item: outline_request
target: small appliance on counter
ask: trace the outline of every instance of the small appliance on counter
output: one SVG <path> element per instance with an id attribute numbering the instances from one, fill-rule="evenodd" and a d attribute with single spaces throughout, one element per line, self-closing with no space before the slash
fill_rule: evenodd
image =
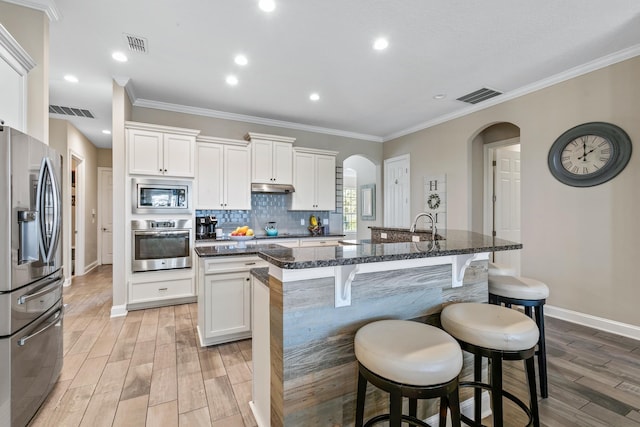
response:
<path id="1" fill-rule="evenodd" d="M 277 223 L 273 221 L 269 221 L 271 222 L 268 222 L 265 228 L 266 235 L 270 237 L 274 237 L 278 235 L 278 231 L 276 225 Z"/>
<path id="2" fill-rule="evenodd" d="M 216 239 L 216 229 L 218 222 L 216 216 L 196 216 L 196 227 L 195 232 L 196 240 L 211 239 Z"/>
<path id="3" fill-rule="evenodd" d="M 214 239 L 218 237 L 216 232 L 216 228 L 218 223 L 217 218 L 214 216 L 209 216 L 209 221 L 208 238 Z"/>

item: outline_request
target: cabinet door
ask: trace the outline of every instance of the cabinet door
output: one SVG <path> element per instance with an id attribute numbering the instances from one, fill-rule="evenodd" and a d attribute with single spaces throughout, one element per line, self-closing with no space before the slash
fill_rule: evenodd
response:
<path id="1" fill-rule="evenodd" d="M 225 146 L 224 167 L 224 183 L 225 190 L 224 195 L 225 205 L 222 209 L 246 210 L 250 210 L 251 206 L 250 155 L 248 147 L 232 146 Z"/>
<path id="2" fill-rule="evenodd" d="M 252 166 L 252 182 L 259 183 L 273 183 L 273 155 L 272 142 L 265 140 L 252 140 L 251 144 L 252 156 L 251 162 Z"/>
<path id="3" fill-rule="evenodd" d="M 164 168 L 162 160 L 163 140 L 163 133 L 159 132 L 129 129 L 127 135 L 129 150 L 129 171 L 132 174 L 159 175 L 164 175 Z"/>
<path id="4" fill-rule="evenodd" d="M 312 210 L 316 209 L 315 204 L 315 181 L 314 177 L 315 161 L 315 155 L 307 153 L 295 153 L 293 164 L 293 183 L 295 190 L 291 195 L 291 210 Z"/>
<path id="5" fill-rule="evenodd" d="M 250 313 L 251 303 L 250 299 L 251 285 L 249 272 L 239 272 L 237 273 L 224 273 L 205 276 L 204 292 L 205 304 L 205 337 L 209 338 L 251 331 L 251 317 Z"/>
<path id="6" fill-rule="evenodd" d="M 292 184 L 293 180 L 292 173 L 293 167 L 292 148 L 292 144 L 281 142 L 273 142 L 273 174 L 274 182 L 278 184 Z"/>
<path id="7" fill-rule="evenodd" d="M 316 174 L 316 209 L 327 211 L 335 211 L 335 200 L 336 196 L 335 191 L 335 156 L 316 155 L 316 166 L 315 170 Z"/>
<path id="8" fill-rule="evenodd" d="M 222 209 L 224 204 L 223 197 L 223 179 L 224 151 L 222 145 L 205 143 L 198 143 L 197 152 L 196 200 L 195 203 L 196 209 Z"/>
<path id="9" fill-rule="evenodd" d="M 164 150 L 163 154 L 164 166 L 164 173 L 166 176 L 185 177 L 194 177 L 195 173 L 195 137 L 186 135 L 164 134 Z"/>

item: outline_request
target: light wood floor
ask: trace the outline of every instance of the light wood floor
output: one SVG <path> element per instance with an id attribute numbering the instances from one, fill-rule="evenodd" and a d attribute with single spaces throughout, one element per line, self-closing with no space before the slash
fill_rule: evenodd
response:
<path id="1" fill-rule="evenodd" d="M 205 348 L 198 347 L 195 329 L 197 321 L 196 304 L 191 304 L 130 312 L 125 318 L 110 319 L 112 278 L 110 266 L 103 266 L 74 281 L 64 294 L 67 310 L 64 323 L 64 366 L 59 382 L 29 426 L 127 426 L 180 426 L 249 427 L 257 426 L 247 403 L 251 395 L 251 340 Z M 640 427 L 640 342 L 547 317 L 547 339 L 549 374 L 549 398 L 539 401 L 542 426 Z M 505 387 L 516 395 L 526 398 L 522 363 L 505 362 Z M 507 407 L 506 426 L 523 426 L 519 412 Z"/>

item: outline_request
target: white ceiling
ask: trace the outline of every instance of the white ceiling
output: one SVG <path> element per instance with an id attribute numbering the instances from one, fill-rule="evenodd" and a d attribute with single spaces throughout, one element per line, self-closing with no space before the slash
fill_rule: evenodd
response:
<path id="1" fill-rule="evenodd" d="M 527 1 L 501 0 L 468 1 L 402 0 L 277 0 L 277 9 L 268 15 L 257 8 L 258 0 L 54 0 L 41 0 L 53 5 L 61 19 L 50 22 L 50 103 L 88 109 L 97 117 L 70 119 L 96 146 L 109 147 L 112 141 L 100 131 L 111 128 L 111 93 L 113 76 L 128 78 L 134 104 L 180 110 L 198 109 L 201 114 L 224 117 L 226 113 L 238 114 L 243 120 L 276 124 L 284 127 L 307 128 L 379 142 L 476 109 L 455 99 L 484 86 L 506 93 L 488 102 L 492 103 L 611 62 L 640 54 L 640 2 L 636 0 L 549 0 Z M 123 32 L 147 38 L 149 54 L 129 52 Z M 389 49 L 375 52 L 371 44 L 380 34 L 389 38 Z M 130 61 L 120 64 L 111 59 L 112 51 L 125 51 Z M 234 55 L 243 52 L 250 61 L 244 69 L 233 63 Z M 234 72 L 241 82 L 233 88 L 225 83 L 226 75 Z M 63 79 L 64 74 L 75 74 L 81 82 L 72 85 Z M 308 96 L 315 90 L 322 96 L 315 104 Z M 444 100 L 432 99 L 435 94 L 447 94 Z"/>

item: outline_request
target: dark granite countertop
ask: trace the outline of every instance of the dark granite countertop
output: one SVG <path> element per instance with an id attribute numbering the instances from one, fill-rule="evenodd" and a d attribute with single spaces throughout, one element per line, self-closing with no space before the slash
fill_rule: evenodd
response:
<path id="1" fill-rule="evenodd" d="M 349 244 L 341 246 L 298 248 L 287 248 L 277 245 L 269 245 L 272 247 L 259 247 L 258 255 L 273 265 L 285 269 L 301 269 L 389 261 L 477 253 L 521 249 L 523 244 L 495 238 L 478 233 L 460 230 L 446 230 L 445 240 L 398 243 L 387 243 L 373 244 L 368 241 L 359 241 L 355 244 Z"/>
<path id="2" fill-rule="evenodd" d="M 237 248 L 237 245 L 219 245 L 203 246 L 194 248 L 196 254 L 200 257 L 234 256 L 249 255 L 255 255 L 262 251 L 269 249 L 274 249 L 283 248 L 283 246 L 270 243 L 265 243 L 267 244 L 248 245 L 244 248 Z"/>
<path id="3" fill-rule="evenodd" d="M 317 238 L 344 237 L 344 234 L 330 234 L 324 235 L 314 236 L 309 233 L 304 233 L 292 234 L 284 233 L 277 236 L 258 235 L 254 236 L 255 240 L 267 240 L 288 239 L 311 238 Z M 230 242 L 232 241 L 228 236 L 223 238 L 207 239 L 196 239 L 196 242 Z"/>
<path id="4" fill-rule="evenodd" d="M 254 268 L 250 270 L 250 274 L 268 287 L 269 285 L 269 280 L 268 267 L 263 267 L 259 268 Z"/>

